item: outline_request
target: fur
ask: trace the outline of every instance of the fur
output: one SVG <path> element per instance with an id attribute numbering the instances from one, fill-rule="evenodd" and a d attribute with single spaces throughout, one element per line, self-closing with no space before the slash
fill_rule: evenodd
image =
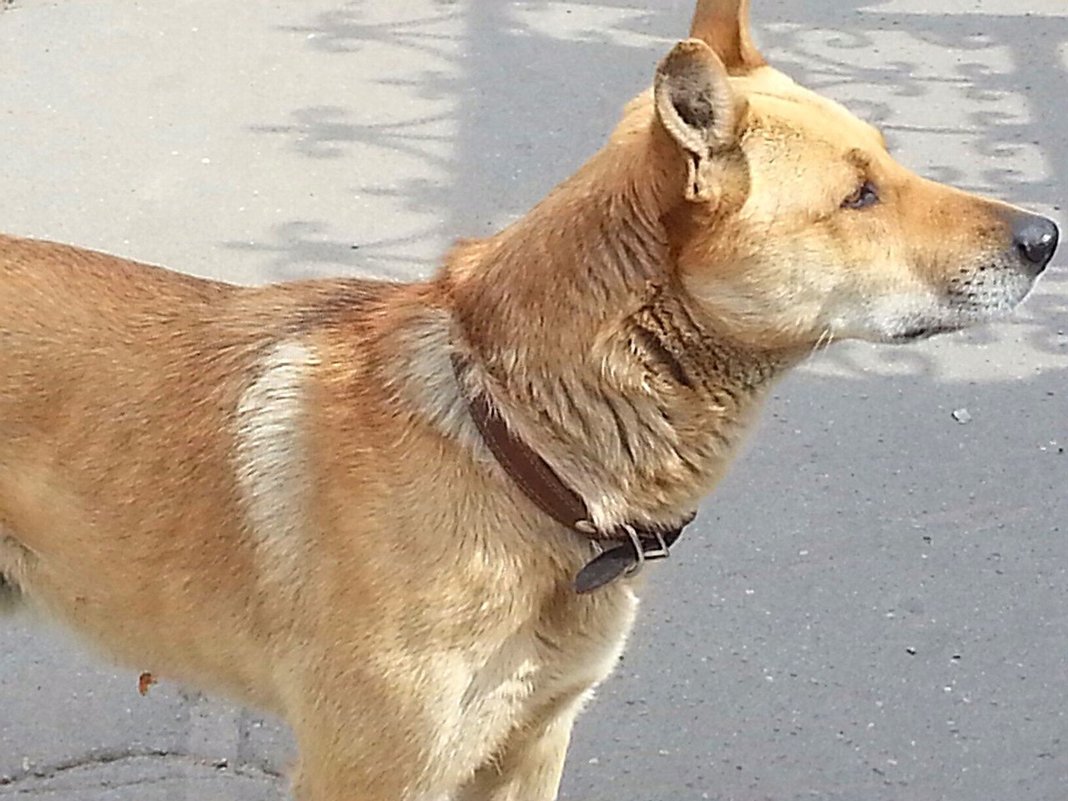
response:
<path id="1" fill-rule="evenodd" d="M 628 521 L 671 526 L 687 516 L 722 478 L 774 381 L 824 343 L 845 337 L 899 342 L 996 318 L 1023 300 L 1044 264 L 1023 258 L 1013 231 L 1024 211 L 920 179 L 892 160 L 878 131 L 764 64 L 748 33 L 746 0 L 700 0 L 691 33 L 660 63 L 653 90 L 633 100 L 604 148 L 525 217 L 495 237 L 459 244 L 430 281 L 408 284 L 338 279 L 247 288 L 207 281 L 69 246 L 0 236 L 0 598 L 24 597 L 138 670 L 216 690 L 283 716 L 294 728 L 301 756 L 293 787 L 299 801 L 547 801 L 556 797 L 573 720 L 619 659 L 636 613 L 641 580 L 628 577 L 587 596 L 575 595 L 571 582 L 596 545 L 545 516 L 504 474 L 480 439 L 466 405 L 475 392 L 486 395 L 512 429 L 582 496 L 602 530 Z M 452 371 L 454 355 L 470 366 L 460 378 Z"/>

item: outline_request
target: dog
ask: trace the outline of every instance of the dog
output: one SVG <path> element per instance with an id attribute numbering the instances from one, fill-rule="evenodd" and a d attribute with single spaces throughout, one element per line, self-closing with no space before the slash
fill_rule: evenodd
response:
<path id="1" fill-rule="evenodd" d="M 633 622 L 644 564 L 664 558 L 703 497 L 718 483 L 776 379 L 832 339 L 904 343 L 1000 318 L 1023 300 L 1055 253 L 1059 231 L 1049 219 L 919 178 L 894 162 L 879 131 L 768 66 L 750 38 L 747 0 L 699 0 L 690 31 L 659 63 L 652 88 L 631 102 L 602 150 L 517 223 L 491 238 L 458 244 L 433 279 L 416 284 L 330 279 L 238 288 L 59 244 L 5 237 L 0 240 L 0 582 L 9 603 L 29 602 L 139 670 L 221 692 L 286 718 L 300 747 L 293 790 L 300 801 L 537 801 L 556 798 L 573 721 L 618 660 Z"/>

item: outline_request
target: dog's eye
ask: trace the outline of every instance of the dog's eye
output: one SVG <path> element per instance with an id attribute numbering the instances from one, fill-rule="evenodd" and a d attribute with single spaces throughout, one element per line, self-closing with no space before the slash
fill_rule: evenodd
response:
<path id="1" fill-rule="evenodd" d="M 878 192 L 874 185 L 869 181 L 865 181 L 857 190 L 843 201 L 842 207 L 849 209 L 863 209 L 874 205 L 879 202 L 879 197 Z"/>

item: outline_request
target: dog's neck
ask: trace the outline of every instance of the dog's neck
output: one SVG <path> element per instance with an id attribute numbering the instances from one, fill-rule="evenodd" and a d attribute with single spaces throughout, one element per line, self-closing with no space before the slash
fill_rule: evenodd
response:
<path id="1" fill-rule="evenodd" d="M 683 171 L 667 159 L 679 159 L 635 138 L 609 146 L 520 221 L 494 238 L 459 246 L 440 277 L 462 338 L 461 348 L 473 364 L 481 386 L 513 428 L 586 500 L 598 525 L 609 526 L 626 521 L 669 523 L 686 515 L 719 480 L 770 383 L 791 359 L 731 343 L 696 307 L 677 279 L 665 218 L 682 200 Z"/>

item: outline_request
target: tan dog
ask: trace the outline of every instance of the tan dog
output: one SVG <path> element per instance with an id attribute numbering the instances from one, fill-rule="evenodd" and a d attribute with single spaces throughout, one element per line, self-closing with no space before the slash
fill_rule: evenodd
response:
<path id="1" fill-rule="evenodd" d="M 339 279 L 240 289 L 57 244 L 0 238 L 0 572 L 9 595 L 29 599 L 140 670 L 217 689 L 287 718 L 302 754 L 295 794 L 302 801 L 536 801 L 555 798 L 573 720 L 593 689 L 614 667 L 635 616 L 635 582 L 631 573 L 579 595 L 574 578 L 596 553 L 596 538 L 637 558 L 650 532 L 677 529 L 721 477 L 773 379 L 826 341 L 851 337 L 898 343 L 995 319 L 1020 303 L 1054 252 L 1058 230 L 1049 220 L 920 179 L 893 162 L 878 131 L 765 65 L 748 37 L 746 0 L 706 0 L 697 9 L 691 35 L 659 65 L 654 90 L 634 100 L 604 149 L 517 224 L 489 239 L 460 245 L 433 281 L 406 285 Z M 518 486 L 510 459 L 540 460 L 589 514 L 569 529 L 537 488 Z"/>

